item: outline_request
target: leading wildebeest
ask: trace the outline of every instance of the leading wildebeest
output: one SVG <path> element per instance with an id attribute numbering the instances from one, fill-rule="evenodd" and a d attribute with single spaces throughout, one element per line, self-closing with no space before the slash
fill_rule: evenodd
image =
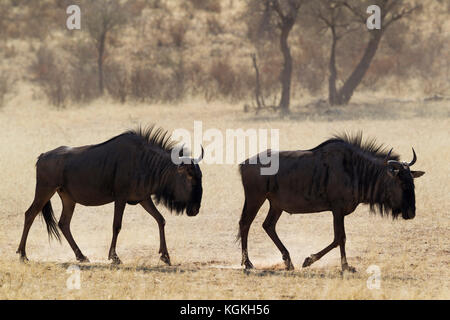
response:
<path id="1" fill-rule="evenodd" d="M 203 156 L 203 148 L 201 158 L 195 159 L 180 156 L 181 164 L 174 164 L 171 155 L 175 146 L 167 132 L 159 128 L 155 130 L 153 126 L 146 129 L 131 130 L 100 144 L 73 148 L 63 146 L 40 155 L 36 164 L 37 178 L 34 201 L 25 214 L 25 221 L 21 241 L 17 251 L 23 260 L 27 260 L 25 248 L 28 232 L 37 214 L 42 211 L 49 235 L 60 239 L 50 200 L 56 191 L 62 200 L 63 208 L 58 225 L 74 252 L 78 261 L 89 261 L 82 253 L 73 239 L 70 229 L 70 224 L 76 203 L 88 206 L 98 206 L 114 202 L 113 235 L 108 257 L 115 263 L 121 263 L 116 253 L 116 244 L 118 235 L 121 228 L 123 212 L 127 203 L 134 205 L 139 203 L 146 211 L 156 219 L 159 227 L 161 260 L 170 265 L 170 259 L 166 246 L 164 229 L 165 221 L 152 200 L 152 195 L 157 203 L 161 203 L 180 215 L 185 209 L 188 216 L 196 216 L 200 209 L 202 194 L 202 174 L 198 164 Z"/>
<path id="2" fill-rule="evenodd" d="M 239 166 L 245 194 L 245 201 L 239 225 L 242 248 L 242 264 L 247 268 L 253 268 L 248 256 L 247 243 L 249 228 L 262 204 L 268 199 L 270 204 L 270 209 L 262 227 L 280 250 L 287 269 L 293 269 L 290 254 L 280 240 L 275 230 L 275 226 L 283 211 L 290 213 L 309 213 L 325 211 L 333 211 L 334 239 L 329 246 L 305 259 L 303 267 L 309 266 L 335 247 L 340 246 L 342 270 L 356 271 L 346 263 L 344 217 L 353 212 L 360 203 L 369 204 L 372 211 L 376 209 L 382 214 L 391 213 L 395 219 L 401 212 L 403 219 L 412 219 L 415 215 L 415 198 L 413 178 L 419 177 L 425 173 L 421 171 L 411 171 L 410 167 L 416 162 L 416 155 L 413 148 L 413 159 L 410 163 L 400 162 L 398 155 L 386 151 L 384 147 L 373 140 L 362 143 L 362 134 L 360 133 L 352 137 L 346 135 L 336 136 L 309 150 L 289 151 L 279 152 L 279 171 L 274 175 L 260 175 L 262 164 L 258 159 L 248 159 Z"/>

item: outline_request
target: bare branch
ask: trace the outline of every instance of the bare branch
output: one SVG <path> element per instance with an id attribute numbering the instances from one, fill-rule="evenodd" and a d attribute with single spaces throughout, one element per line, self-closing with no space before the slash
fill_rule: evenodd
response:
<path id="1" fill-rule="evenodd" d="M 357 30 L 357 28 L 349 28 L 353 24 L 350 22 L 340 22 L 346 19 L 339 19 L 342 14 L 341 8 L 344 7 L 342 3 L 338 1 L 333 1 L 329 2 L 324 0 L 325 7 L 320 6 L 317 8 L 312 10 L 313 14 L 321 21 L 323 21 L 325 25 L 324 28 L 330 28 L 333 37 L 336 41 L 340 39 L 348 33 Z M 338 31 L 342 29 L 342 32 Z"/>
<path id="2" fill-rule="evenodd" d="M 319 8 L 319 11 L 318 9 L 316 13 L 315 11 L 315 15 L 326 24 L 326 26 L 330 27 L 330 29 L 333 25 L 332 21 L 326 18 L 323 14 L 321 10 Z"/>
<path id="3" fill-rule="evenodd" d="M 350 10 L 354 15 L 357 19 L 357 21 L 362 23 L 365 24 L 367 18 L 366 17 L 361 11 L 351 5 L 346 1 L 339 1 L 340 4 Z"/>
<path id="4" fill-rule="evenodd" d="M 281 8 L 278 0 L 270 0 L 272 7 L 277 13 L 281 19 L 281 20 L 285 20 L 286 18 L 286 16 L 283 12 Z"/>
<path id="5" fill-rule="evenodd" d="M 384 27 L 385 28 L 386 28 L 394 22 L 402 18 L 411 14 L 416 10 L 420 9 L 421 7 L 421 5 L 417 5 L 409 9 L 404 8 L 402 11 L 396 14 L 392 14 L 391 18 L 383 23 Z"/>

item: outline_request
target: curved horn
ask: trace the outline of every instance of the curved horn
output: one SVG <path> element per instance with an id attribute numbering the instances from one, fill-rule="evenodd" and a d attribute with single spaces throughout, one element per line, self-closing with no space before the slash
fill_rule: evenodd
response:
<path id="1" fill-rule="evenodd" d="M 387 155 L 385 159 L 386 164 L 394 167 L 398 168 L 398 169 L 402 167 L 402 163 L 396 160 L 389 160 L 390 156 L 392 152 L 393 148 L 391 148 L 391 149 Z"/>
<path id="2" fill-rule="evenodd" d="M 202 144 L 201 147 L 201 152 L 202 150 L 200 157 L 195 160 L 196 163 L 198 163 L 203 159 L 204 155 L 204 150 Z"/>
<path id="3" fill-rule="evenodd" d="M 386 156 L 385 159 L 385 160 L 386 165 L 389 161 L 390 156 L 392 152 L 393 148 L 392 147 Z"/>
<path id="4" fill-rule="evenodd" d="M 409 165 L 407 166 L 410 166 L 414 165 L 417 159 L 416 152 L 415 154 L 414 148 L 412 148 L 413 154 L 413 158 L 411 162 L 407 164 Z"/>

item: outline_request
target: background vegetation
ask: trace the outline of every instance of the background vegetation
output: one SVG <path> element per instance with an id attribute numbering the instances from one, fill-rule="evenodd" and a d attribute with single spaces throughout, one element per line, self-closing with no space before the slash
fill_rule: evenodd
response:
<path id="1" fill-rule="evenodd" d="M 355 91 L 360 94 L 381 92 L 388 97 L 427 98 L 448 96 L 450 88 L 449 25 L 450 3 L 446 1 L 380 0 L 375 1 L 313 0 L 247 0 L 243 1 L 195 0 L 102 0 L 94 1 L 45 0 L 39 1 L 5 0 L 0 3 L 0 102 L 4 103 L 16 85 L 22 83 L 31 84 L 37 98 L 46 98 L 51 104 L 60 107 L 70 104 L 88 103 L 97 98 L 105 95 L 122 103 L 127 101 L 141 103 L 172 102 L 195 98 L 250 103 L 257 107 L 279 107 L 285 111 L 308 102 L 325 100 L 331 105 L 347 104 Z M 376 3 L 381 7 L 383 19 L 382 31 L 369 31 L 365 24 L 367 5 Z M 82 10 L 81 30 L 67 30 L 65 25 L 67 17 L 65 10 L 69 4 L 79 4 Z"/>

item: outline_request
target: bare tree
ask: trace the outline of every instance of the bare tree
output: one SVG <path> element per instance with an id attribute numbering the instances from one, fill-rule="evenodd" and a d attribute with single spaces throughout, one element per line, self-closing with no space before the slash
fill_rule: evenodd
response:
<path id="1" fill-rule="evenodd" d="M 280 75 L 280 81 L 282 89 L 281 98 L 279 104 L 280 109 L 283 115 L 289 113 L 291 84 L 293 64 L 290 48 L 288 42 L 288 38 L 297 20 L 300 8 L 307 0 L 249 0 L 247 13 L 248 11 L 254 19 L 256 14 L 257 32 L 257 39 L 261 33 L 266 32 L 273 33 L 276 29 L 279 40 L 279 46 L 284 59 L 283 68 Z M 252 23 L 255 21 L 252 18 Z"/>
<path id="2" fill-rule="evenodd" d="M 83 6 L 84 14 L 88 32 L 95 44 L 97 51 L 98 83 L 100 94 L 104 93 L 103 67 L 106 47 L 106 41 L 109 34 L 126 23 L 128 18 L 127 11 L 127 3 L 122 3 L 121 1 L 113 0 L 104 0 L 88 1 L 90 0 L 84 2 Z"/>
<path id="3" fill-rule="evenodd" d="M 407 0 L 379 0 L 370 2 L 355 0 L 321 0 L 314 3 L 313 12 L 318 19 L 323 22 L 324 26 L 330 30 L 332 41 L 330 50 L 329 69 L 329 103 L 332 105 L 338 105 L 347 104 L 350 100 L 356 88 L 360 84 L 369 68 L 378 48 L 383 35 L 395 21 L 399 20 L 409 15 L 414 11 L 420 8 L 420 5 Z M 341 88 L 337 90 L 336 83 L 338 77 L 337 73 L 336 60 L 337 45 L 339 40 L 344 36 L 349 33 L 366 28 L 366 21 L 368 17 L 366 11 L 369 4 L 375 4 L 379 6 L 381 10 L 381 29 L 366 30 L 369 34 L 369 39 L 366 45 L 362 56 L 349 76 L 343 83 Z"/>
<path id="4" fill-rule="evenodd" d="M 338 77 L 336 63 L 336 50 L 338 42 L 342 37 L 352 29 L 352 21 L 348 19 L 348 14 L 342 4 L 336 1 L 322 0 L 318 0 L 312 8 L 313 16 L 319 20 L 323 25 L 323 29 L 329 29 L 331 36 L 331 43 L 328 69 L 329 67 L 328 90 L 329 95 L 328 99 L 330 104 L 333 105 L 337 103 L 337 95 L 336 82 Z"/>

